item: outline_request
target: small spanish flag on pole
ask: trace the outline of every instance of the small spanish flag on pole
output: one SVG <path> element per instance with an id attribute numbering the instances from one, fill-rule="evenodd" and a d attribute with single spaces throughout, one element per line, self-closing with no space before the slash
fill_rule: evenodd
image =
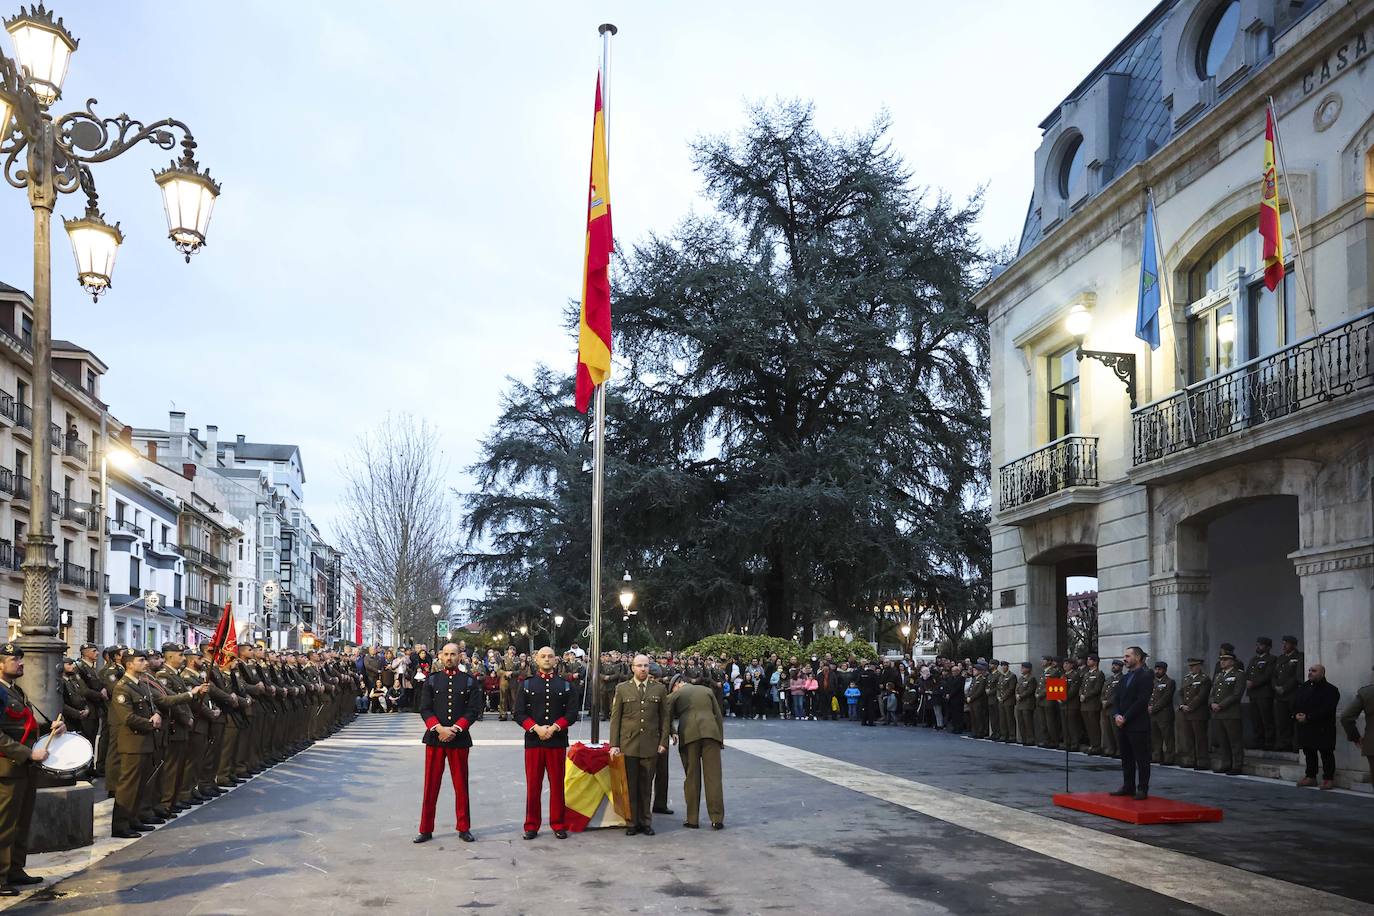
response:
<path id="1" fill-rule="evenodd" d="M 596 387 L 604 383 L 609 375 L 611 363 L 611 315 L 609 267 L 613 244 L 608 172 L 607 142 L 601 79 L 598 73 L 596 90 L 587 220 L 584 283 L 579 329 L 575 398 L 577 410 L 586 414 Z"/>
<path id="2" fill-rule="evenodd" d="M 1258 230 L 1263 239 L 1262 256 L 1266 289 L 1274 291 L 1285 275 L 1283 242 L 1277 181 L 1275 142 L 1275 126 L 1272 105 L 1266 108 L 1266 127 L 1264 147 L 1264 169 L 1262 178 Z"/>

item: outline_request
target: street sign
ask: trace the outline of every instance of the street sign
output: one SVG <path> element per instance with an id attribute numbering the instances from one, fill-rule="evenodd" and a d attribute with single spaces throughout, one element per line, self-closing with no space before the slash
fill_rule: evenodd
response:
<path id="1" fill-rule="evenodd" d="M 449 621 L 446 619 L 440 619 L 437 623 L 437 633 L 440 638 L 447 638 L 449 635 Z"/>
<path id="2" fill-rule="evenodd" d="M 267 580 L 262 587 L 262 595 L 265 600 L 272 601 L 278 596 L 278 585 L 276 581 L 272 580 Z"/>
<path id="3" fill-rule="evenodd" d="M 1046 687 L 1046 699 L 1050 701 L 1057 701 L 1062 702 L 1067 699 L 1067 679 L 1062 677 L 1049 677 L 1045 679 Z"/>
<path id="4" fill-rule="evenodd" d="M 147 592 L 144 597 L 145 607 L 151 611 L 157 611 L 160 607 L 160 594 L 156 592 Z"/>

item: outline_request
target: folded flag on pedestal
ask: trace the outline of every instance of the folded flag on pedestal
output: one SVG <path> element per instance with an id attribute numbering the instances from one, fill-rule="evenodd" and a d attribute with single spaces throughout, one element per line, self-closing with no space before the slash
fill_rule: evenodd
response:
<path id="1" fill-rule="evenodd" d="M 629 818 L 628 788 L 623 757 L 613 757 L 608 746 L 590 746 L 578 741 L 569 748 L 564 790 L 567 827 L 573 832 L 582 832 L 591 827 L 609 827 L 624 826 Z"/>

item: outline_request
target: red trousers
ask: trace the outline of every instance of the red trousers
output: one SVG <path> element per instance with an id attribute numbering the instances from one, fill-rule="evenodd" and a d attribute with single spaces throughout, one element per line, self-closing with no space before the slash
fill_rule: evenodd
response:
<path id="1" fill-rule="evenodd" d="M 419 833 L 430 833 L 434 832 L 436 806 L 446 763 L 449 769 L 455 797 L 456 831 L 463 832 L 471 830 L 468 794 L 468 764 L 469 748 L 459 747 L 425 746 L 424 788 Z"/>
<path id="2" fill-rule="evenodd" d="M 564 798 L 564 778 L 567 748 L 525 748 L 525 764 L 527 787 L 526 813 L 524 827 L 525 831 L 539 831 L 542 819 L 541 797 L 545 775 L 547 772 L 550 789 L 549 823 L 552 830 L 566 830 Z"/>

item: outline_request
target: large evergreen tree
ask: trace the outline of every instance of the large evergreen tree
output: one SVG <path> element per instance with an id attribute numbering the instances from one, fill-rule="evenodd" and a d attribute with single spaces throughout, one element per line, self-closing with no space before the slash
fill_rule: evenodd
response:
<path id="1" fill-rule="evenodd" d="M 614 294 L 618 362 L 608 407 L 607 600 L 614 604 L 612 569 L 632 568 L 645 617 L 683 638 L 743 624 L 786 637 L 816 619 L 906 600 L 932 607 L 986 605 L 988 429 L 985 413 L 987 328 L 969 301 L 987 266 L 972 228 L 978 208 L 921 192 L 886 142 L 886 120 L 852 136 L 823 137 L 808 105 L 754 108 L 742 136 L 705 139 L 694 146 L 695 162 L 718 212 L 686 220 L 670 235 L 649 237 L 620 262 Z M 493 586 L 485 611 L 498 616 L 557 601 L 566 613 L 585 614 L 589 540 L 588 426 L 570 407 L 571 382 L 540 367 L 533 386 L 516 385 L 476 467 L 480 491 L 469 495 L 463 578 Z"/>

